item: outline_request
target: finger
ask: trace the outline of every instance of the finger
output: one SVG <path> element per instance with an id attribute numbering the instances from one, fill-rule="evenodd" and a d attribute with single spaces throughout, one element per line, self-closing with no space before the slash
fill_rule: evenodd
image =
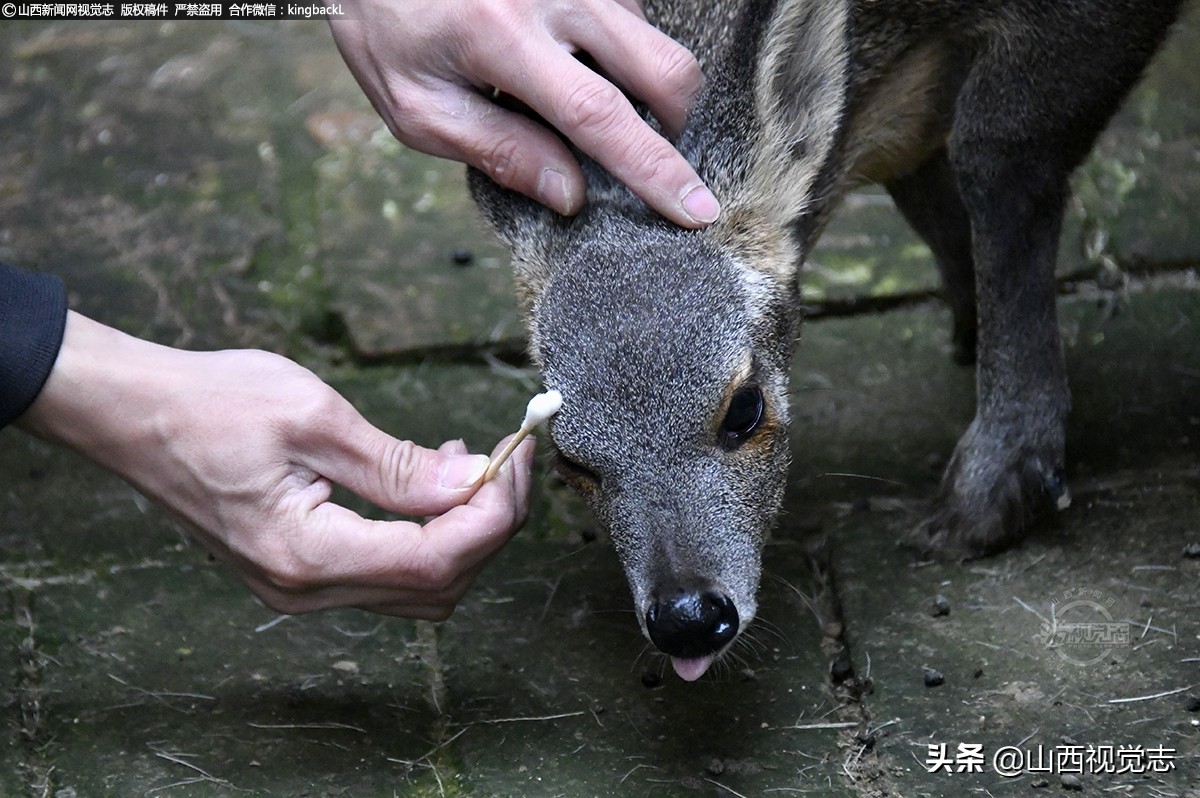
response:
<path id="1" fill-rule="evenodd" d="M 586 200 L 586 181 L 577 161 L 560 139 L 546 127 L 517 113 L 504 109 L 469 88 L 445 82 L 432 89 L 418 86 L 411 89 L 417 99 L 413 106 L 436 110 L 406 121 L 402 129 L 393 131 L 404 144 L 429 154 L 461 161 L 479 169 L 500 185 L 530 197 L 563 215 L 577 214 Z"/>
<path id="2" fill-rule="evenodd" d="M 324 409 L 322 422 L 309 431 L 312 440 L 297 444 L 307 460 L 306 464 L 318 473 L 387 510 L 410 515 L 427 515 L 438 514 L 469 499 L 488 462 L 487 456 L 425 449 L 410 441 L 399 440 L 377 429 L 343 399 L 333 407 Z"/>
<path id="3" fill-rule="evenodd" d="M 486 565 L 499 553 L 500 546 L 481 552 L 477 563 L 459 575 L 454 584 L 437 595 L 426 594 L 411 596 L 407 595 L 395 597 L 389 603 L 364 606 L 360 605 L 362 609 L 382 614 L 433 621 L 443 621 L 449 617 Z M 531 468 L 523 462 L 512 466 L 505 465 L 497 477 L 511 480 L 515 495 L 520 499 L 528 495 L 531 479 Z M 528 514 L 528 501 L 522 501 L 516 509 L 514 516 L 514 529 L 519 529 L 524 523 Z M 522 450 L 512 456 L 531 461 L 535 443 L 531 440 L 524 444 Z"/>
<path id="4" fill-rule="evenodd" d="M 533 443 L 527 440 L 493 482 L 481 487 L 470 513 L 462 508 L 423 530 L 413 523 L 369 521 L 346 509 L 323 501 L 320 491 L 297 491 L 292 504 L 283 506 L 276 533 L 260 536 L 252 550 L 238 551 L 187 523 L 190 530 L 216 557 L 237 572 L 264 604 L 281 613 L 297 614 L 354 605 L 390 615 L 437 620 L 447 617 L 474 581 L 478 573 L 524 521 L 527 513 Z M 442 448 L 460 448 L 462 442 L 450 442 Z"/>
<path id="5" fill-rule="evenodd" d="M 442 454 L 453 455 L 468 454 L 468 450 L 464 441 L 460 439 L 454 439 L 445 442 L 438 447 L 437 451 Z"/>
<path id="6" fill-rule="evenodd" d="M 626 6 L 624 12 L 612 11 L 601 16 L 567 15 L 561 23 L 570 41 L 591 55 L 618 84 L 646 103 L 670 137 L 675 138 L 682 132 L 691 103 L 701 88 L 702 76 L 698 62 L 691 52 L 661 31 L 646 22 L 639 10 L 632 14 Z"/>
<path id="7" fill-rule="evenodd" d="M 426 524 L 423 530 L 431 550 L 437 551 L 444 562 L 451 563 L 454 571 L 459 573 L 480 567 L 500 550 L 527 519 L 529 510 L 529 495 L 532 483 L 532 466 L 536 440 L 529 436 L 515 450 L 493 479 L 483 484 L 468 504 L 456 507 Z M 508 436 L 497 444 L 492 456 L 503 450 L 512 436 Z"/>
<path id="8" fill-rule="evenodd" d="M 183 520 L 181 522 L 215 559 L 240 576 L 247 586 L 264 605 L 277 612 L 290 615 L 298 615 L 340 607 L 379 603 L 396 608 L 409 604 L 426 612 L 433 607 L 457 600 L 423 591 L 398 590 L 394 587 L 321 586 L 308 581 L 306 577 L 284 568 L 279 559 L 273 559 L 269 565 L 261 560 L 261 552 L 245 554 L 231 548 L 218 538 Z"/>
<path id="9" fill-rule="evenodd" d="M 299 527 L 286 536 L 264 560 L 272 564 L 271 582 L 283 591 L 297 592 L 341 585 L 411 589 L 435 593 L 450 589 L 461 575 L 482 564 L 508 541 L 527 517 L 533 445 L 525 441 L 495 479 L 481 486 L 467 504 L 456 506 L 423 527 L 413 523 L 368 520 L 341 506 L 326 501 L 306 512 L 300 507 L 296 514 L 302 517 Z"/>
<path id="10" fill-rule="evenodd" d="M 530 507 L 529 499 L 533 480 L 533 465 L 537 441 L 536 436 L 530 435 L 519 445 L 507 464 L 501 468 L 500 473 L 512 479 L 512 495 L 515 501 L 514 508 L 514 532 L 525 524 L 528 518 Z M 505 473 L 507 467 L 509 474 Z M 503 440 L 500 445 L 505 445 Z"/>
<path id="11" fill-rule="evenodd" d="M 269 608 L 282 614 L 297 615 L 351 607 L 392 616 L 435 621 L 446 620 L 470 587 L 469 580 L 457 591 L 448 591 L 444 596 L 382 588 L 360 588 L 330 587 L 299 594 L 284 592 L 267 583 L 256 583 L 251 580 L 246 580 L 252 592 Z"/>
<path id="12" fill-rule="evenodd" d="M 719 214 L 719 204 L 688 162 L 665 138 L 654 132 L 638 114 L 620 89 L 581 63 L 561 47 L 530 47 L 524 57 L 506 61 L 502 73 L 495 76 L 495 85 L 523 100 L 660 214 L 683 227 L 699 227 L 714 221 Z M 532 75 L 553 76 L 531 86 L 528 76 Z"/>
<path id="13" fill-rule="evenodd" d="M 391 587 L 369 587 L 337 585 L 299 592 L 282 590 L 270 582 L 257 579 L 246 579 L 247 584 L 263 603 L 278 612 L 295 615 L 347 607 L 353 607 L 388 615 L 427 620 L 445 620 L 459 603 L 477 577 L 479 568 L 462 575 L 453 585 L 438 591 L 414 590 Z"/>
<path id="14" fill-rule="evenodd" d="M 482 564 L 464 573 L 453 587 L 437 594 L 398 591 L 385 599 L 368 603 L 362 602 L 354 604 L 357 608 L 367 611 L 392 616 L 431 621 L 444 621 L 450 616 L 474 583 L 486 563 Z"/>
<path id="15" fill-rule="evenodd" d="M 437 450 L 440 454 L 453 456 L 470 454 L 464 442 L 460 439 L 445 441 Z M 435 517 L 435 515 L 425 515 L 424 520 L 426 524 Z"/>
<path id="16" fill-rule="evenodd" d="M 404 522 L 385 522 L 363 519 L 346 508 L 326 503 L 314 516 L 313 523 L 293 535 L 293 542 L 282 551 L 277 547 L 264 559 L 227 550 L 216 555 L 240 574 L 255 594 L 270 607 L 283 613 L 298 614 L 345 606 L 443 607 L 455 604 L 474 578 L 473 560 L 445 554 L 422 535 L 420 525 Z M 493 533 L 488 541 L 496 549 L 507 540 L 507 535 Z"/>

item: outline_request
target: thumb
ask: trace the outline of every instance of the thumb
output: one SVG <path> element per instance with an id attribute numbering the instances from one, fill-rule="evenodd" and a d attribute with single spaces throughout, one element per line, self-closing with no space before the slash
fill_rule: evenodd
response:
<path id="1" fill-rule="evenodd" d="M 339 419 L 322 424 L 325 444 L 312 453 L 312 467 L 323 476 L 386 510 L 411 515 L 437 515 L 469 500 L 476 490 L 478 480 L 488 466 L 489 458 L 481 454 L 469 454 L 461 441 L 446 443 L 438 451 L 422 447 L 410 441 L 397 439 L 375 428 L 347 403 Z"/>
<path id="2" fill-rule="evenodd" d="M 489 458 L 481 454 L 467 454 L 465 444 L 445 445 L 437 450 L 428 449 L 407 441 L 390 438 L 376 467 L 379 477 L 379 493 L 361 494 L 385 509 L 415 515 L 437 515 L 467 501 L 474 495 L 481 477 L 488 466 Z"/>

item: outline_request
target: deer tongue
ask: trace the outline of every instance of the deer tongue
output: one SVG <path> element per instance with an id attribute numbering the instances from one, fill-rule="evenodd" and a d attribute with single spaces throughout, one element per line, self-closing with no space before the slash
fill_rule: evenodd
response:
<path id="1" fill-rule="evenodd" d="M 697 658 L 687 659 L 676 657 L 671 657 L 671 664 L 678 676 L 686 681 L 691 682 L 696 680 L 705 673 L 714 660 L 713 654 Z"/>

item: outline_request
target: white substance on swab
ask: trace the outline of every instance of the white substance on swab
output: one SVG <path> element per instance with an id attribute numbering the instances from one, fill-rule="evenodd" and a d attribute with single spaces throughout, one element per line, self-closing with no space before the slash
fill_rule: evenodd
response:
<path id="1" fill-rule="evenodd" d="M 480 480 L 480 484 L 493 478 L 521 441 L 530 434 L 535 427 L 547 420 L 560 410 L 564 399 L 557 389 L 535 395 L 528 403 L 526 413 L 519 430 L 504 449 L 492 459 Z"/>
<path id="2" fill-rule="evenodd" d="M 560 392 L 555 389 L 535 395 L 527 405 L 527 410 L 522 425 L 522 429 L 531 429 L 537 425 L 546 421 L 560 410 L 563 402 L 563 398 Z"/>

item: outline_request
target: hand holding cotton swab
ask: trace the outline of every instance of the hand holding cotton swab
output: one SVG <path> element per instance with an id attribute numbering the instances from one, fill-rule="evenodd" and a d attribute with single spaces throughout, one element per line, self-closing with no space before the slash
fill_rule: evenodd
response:
<path id="1" fill-rule="evenodd" d="M 562 394 L 555 389 L 535 395 L 528 404 L 526 413 L 519 430 L 502 451 L 491 460 L 481 479 L 481 483 L 492 479 L 524 438 L 528 436 L 537 425 L 547 420 L 560 410 L 563 402 Z"/>

